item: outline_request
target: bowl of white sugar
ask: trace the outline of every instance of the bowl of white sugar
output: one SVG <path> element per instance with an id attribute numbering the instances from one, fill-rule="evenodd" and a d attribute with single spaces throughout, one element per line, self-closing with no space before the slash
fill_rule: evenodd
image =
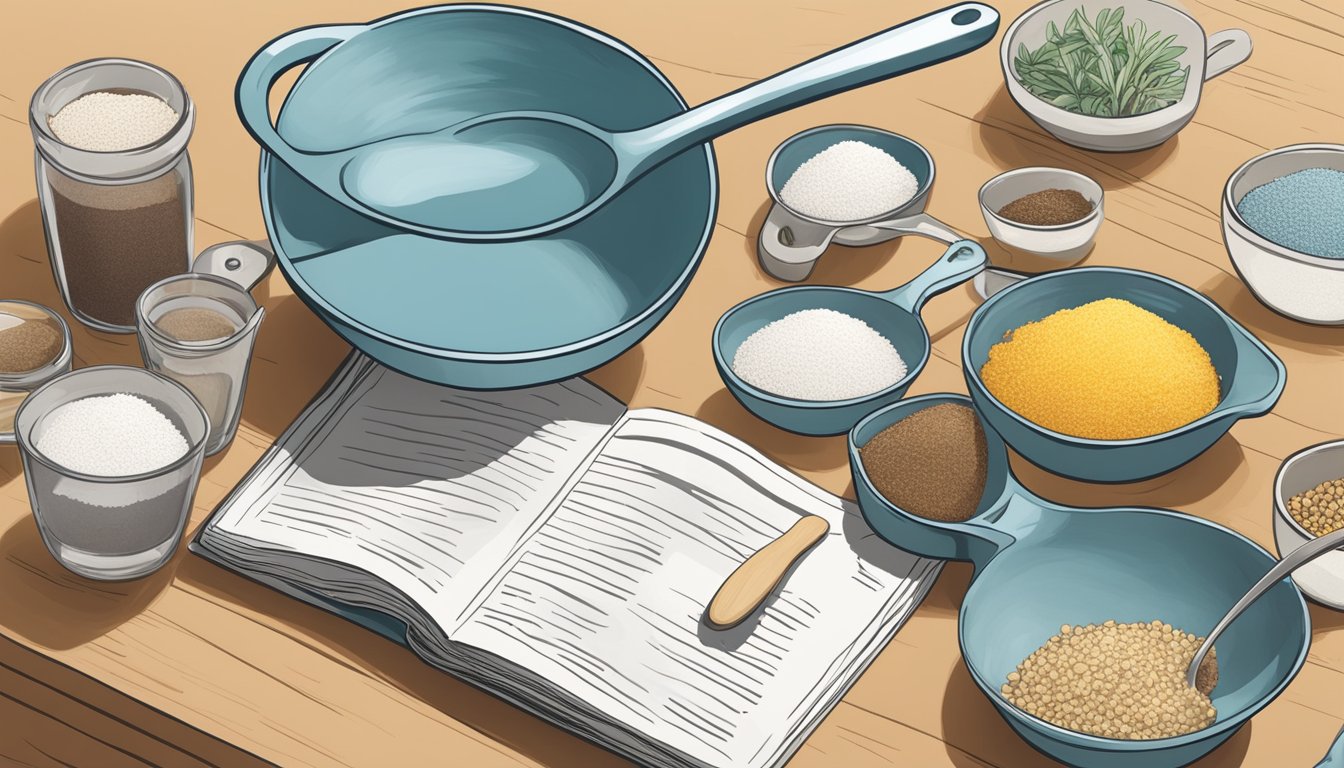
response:
<path id="1" fill-rule="evenodd" d="M 847 432 L 866 415 L 901 398 L 925 366 L 931 350 L 930 338 L 919 314 L 926 300 L 969 279 L 984 268 L 987 258 L 979 245 L 967 239 L 955 242 L 936 262 L 910 282 L 887 292 L 873 292 L 841 287 L 799 286 L 770 291 L 742 302 L 723 315 L 714 329 L 712 343 L 715 363 L 728 391 L 750 412 L 774 426 L 803 435 L 832 435 Z"/>
<path id="2" fill-rule="evenodd" d="M 804 131 L 783 142 L 768 159 L 766 176 L 767 188 L 774 203 L 758 235 L 758 255 L 764 269 L 779 280 L 800 281 L 808 277 L 820 256 L 833 244 L 856 247 L 879 243 L 907 234 L 919 234 L 951 244 L 961 236 L 924 212 L 935 176 L 934 159 L 921 144 L 893 132 L 860 125 L 827 125 Z"/>
<path id="3" fill-rule="evenodd" d="M 209 430 L 208 415 L 190 392 L 172 380 L 144 369 L 120 366 L 82 368 L 53 380 L 29 395 L 15 416 L 15 433 L 20 449 L 32 509 L 46 547 L 61 565 L 84 577 L 101 580 L 123 580 L 149 575 L 168 561 L 178 547 L 196 489 Z"/>

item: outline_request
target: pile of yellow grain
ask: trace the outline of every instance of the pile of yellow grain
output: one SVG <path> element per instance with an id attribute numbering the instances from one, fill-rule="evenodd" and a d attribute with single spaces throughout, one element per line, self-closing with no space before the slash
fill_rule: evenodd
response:
<path id="1" fill-rule="evenodd" d="M 1093 439 L 1127 439 L 1154 435 L 1183 426 L 1209 413 L 1220 400 L 1219 378 L 1206 351 L 1188 332 L 1125 300 L 1107 298 L 1057 312 L 1041 320 L 1019 327 L 990 349 L 989 358 L 981 370 L 981 379 L 992 394 L 1010 409 L 1038 425 L 1064 434 Z"/>

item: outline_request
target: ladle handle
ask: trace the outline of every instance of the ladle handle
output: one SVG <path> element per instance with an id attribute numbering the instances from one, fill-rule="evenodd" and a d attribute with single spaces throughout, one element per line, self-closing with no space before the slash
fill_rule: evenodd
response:
<path id="1" fill-rule="evenodd" d="M 985 252 L 977 242 L 962 239 L 951 244 L 936 262 L 908 283 L 881 295 L 912 314 L 918 314 L 927 300 L 933 296 L 950 289 L 972 277 L 983 270 L 988 261 Z"/>
<path id="2" fill-rule="evenodd" d="M 315 59 L 337 44 L 345 41 L 366 27 L 359 25 L 325 25 L 295 30 L 273 40 L 254 55 L 244 68 L 237 82 L 235 96 L 237 110 L 245 128 L 265 149 L 292 168 L 299 153 L 279 135 L 270 119 L 269 93 L 276 80 L 285 72 L 295 66 Z"/>
<path id="3" fill-rule="evenodd" d="M 1208 635 L 1194 656 L 1187 670 L 1187 682 L 1193 688 L 1199 666 L 1222 632 L 1252 604 L 1289 574 L 1317 558 L 1344 545 L 1344 528 L 1312 540 L 1287 554 L 1246 593 L 1223 617 Z"/>
<path id="4" fill-rule="evenodd" d="M 999 25 L 999 14 L 992 6 L 968 1 L 923 16 L 851 44 L 638 131 L 616 135 L 615 140 L 638 159 L 630 175 L 634 177 L 674 155 L 741 126 L 818 99 L 948 60 L 975 50 L 993 38 Z"/>

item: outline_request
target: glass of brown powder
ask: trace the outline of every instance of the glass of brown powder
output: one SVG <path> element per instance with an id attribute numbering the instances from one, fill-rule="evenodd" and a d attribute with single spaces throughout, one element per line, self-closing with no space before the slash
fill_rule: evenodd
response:
<path id="1" fill-rule="evenodd" d="M 238 426 L 252 351 L 264 311 L 240 285 L 218 277 L 196 273 L 168 277 L 145 290 L 137 303 L 137 319 L 141 351 L 146 368 L 169 377 L 188 389 L 202 405 L 209 417 L 210 431 L 205 448 L 205 455 L 215 454 L 230 443 Z"/>
<path id="2" fill-rule="evenodd" d="M 19 406 L 30 393 L 48 381 L 71 370 L 72 348 L 69 328 L 62 317 L 46 307 L 26 301 L 0 300 L 0 443 L 14 443 L 14 418 Z"/>

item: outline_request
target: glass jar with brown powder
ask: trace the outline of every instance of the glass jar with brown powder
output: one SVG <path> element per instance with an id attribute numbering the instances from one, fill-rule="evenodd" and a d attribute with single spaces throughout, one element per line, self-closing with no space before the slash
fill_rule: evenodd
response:
<path id="1" fill-rule="evenodd" d="M 0 444 L 15 442 L 14 421 L 17 410 L 30 393 L 50 380 L 71 370 L 72 348 L 69 328 L 61 316 L 44 306 L 21 300 L 1 300 L 0 305 Z"/>
<path id="2" fill-rule="evenodd" d="M 196 120 L 194 107 L 180 82 L 169 73 L 151 65 L 127 59 L 97 59 L 73 65 L 52 76 L 36 91 L 30 106 L 30 125 L 35 140 L 37 185 L 53 272 L 64 300 L 76 319 L 98 330 L 122 333 L 135 332 L 135 300 L 148 285 L 190 269 L 193 198 L 191 166 L 186 147 Z"/>

